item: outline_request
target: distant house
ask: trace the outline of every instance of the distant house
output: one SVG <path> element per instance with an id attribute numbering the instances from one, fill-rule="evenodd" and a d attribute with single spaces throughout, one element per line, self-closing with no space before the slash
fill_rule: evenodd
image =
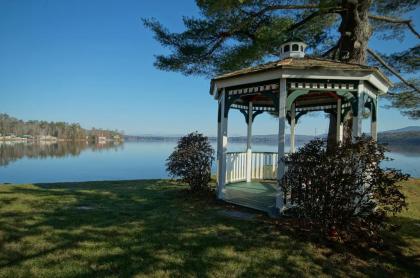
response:
<path id="1" fill-rule="evenodd" d="M 6 135 L 2 137 L 2 140 L 5 141 L 11 141 L 13 137 L 10 135 Z"/>
<path id="2" fill-rule="evenodd" d="M 21 141 L 31 141 L 35 138 L 31 135 L 23 135 L 20 137 Z"/>
<path id="3" fill-rule="evenodd" d="M 112 137 L 114 141 L 121 141 L 122 139 L 120 135 L 115 135 Z"/>
<path id="4" fill-rule="evenodd" d="M 97 142 L 101 144 L 106 143 L 107 139 L 105 136 L 98 136 L 97 138 Z"/>
<path id="5" fill-rule="evenodd" d="M 49 135 L 40 135 L 42 136 L 38 136 L 37 139 L 39 141 L 57 141 L 58 139 L 57 137 Z"/>
<path id="6" fill-rule="evenodd" d="M 6 135 L 4 136 L 0 135 L 0 141 L 6 141 L 21 142 L 25 142 L 29 139 L 23 136 L 17 136 L 13 134 L 11 135 Z"/>

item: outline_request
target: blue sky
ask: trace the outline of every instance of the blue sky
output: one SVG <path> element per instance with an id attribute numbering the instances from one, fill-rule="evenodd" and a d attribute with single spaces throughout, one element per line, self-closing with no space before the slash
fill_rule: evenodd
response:
<path id="1" fill-rule="evenodd" d="M 177 73 L 159 71 L 153 67 L 154 55 L 167 52 L 153 38 L 152 33 L 142 26 L 141 17 L 154 17 L 174 31 L 182 31 L 182 15 L 196 15 L 198 11 L 193 0 L 174 1 L 102 0 L 44 0 L 30 1 L 0 0 L 0 111 L 25 120 L 34 119 L 52 121 L 78 122 L 85 128 L 95 127 L 124 130 L 126 134 L 155 134 L 166 135 L 183 134 L 196 130 L 209 135 L 216 135 L 216 103 L 209 94 L 209 80 L 201 77 L 191 76 L 187 77 Z M 395 110 L 386 110 L 382 108 L 379 112 L 379 130 L 386 130 L 412 125 L 419 125 L 419 121 L 408 120 Z M 326 133 L 328 121 L 321 113 L 303 118 L 297 129 L 298 134 Z M 277 121 L 268 115 L 258 116 L 254 126 L 254 134 L 277 133 Z M 398 50 L 415 43 L 413 36 L 409 33 L 405 42 L 371 42 L 372 47 L 383 52 Z M 236 111 L 230 114 L 229 129 L 231 135 L 247 134 L 242 114 Z M 420 26 L 418 10 L 410 15 L 415 19 L 416 26 Z M 366 121 L 363 129 L 369 128 Z"/>

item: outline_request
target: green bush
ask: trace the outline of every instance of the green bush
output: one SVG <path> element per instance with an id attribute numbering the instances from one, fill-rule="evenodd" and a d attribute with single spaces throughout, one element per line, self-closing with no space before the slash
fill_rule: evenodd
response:
<path id="1" fill-rule="evenodd" d="M 214 151 L 209 142 L 208 138 L 196 132 L 187 135 L 179 139 L 178 144 L 172 154 L 168 157 L 166 167 L 167 165 L 167 170 L 172 177 L 179 177 L 182 181 L 187 183 L 190 187 L 190 190 L 194 192 L 210 190 L 209 183 L 211 179 L 211 166 L 214 159 Z"/>
<path id="2" fill-rule="evenodd" d="M 386 226 L 386 219 L 388 215 L 397 213 L 407 206 L 404 196 L 397 183 L 409 177 L 397 169 L 381 168 L 381 162 L 389 159 L 385 157 L 385 147 L 366 137 L 360 137 L 353 143 L 348 143 L 328 151 L 325 140 L 313 140 L 288 157 L 287 161 L 288 169 L 280 185 L 285 192 L 286 214 L 293 214 L 314 228 L 319 229 L 323 232 L 340 232 L 344 235 L 377 235 L 379 230 Z"/>

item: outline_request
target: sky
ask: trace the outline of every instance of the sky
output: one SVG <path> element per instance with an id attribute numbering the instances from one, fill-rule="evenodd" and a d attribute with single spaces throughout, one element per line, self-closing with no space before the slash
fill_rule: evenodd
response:
<path id="1" fill-rule="evenodd" d="M 6 113 L 19 119 L 76 122 L 87 128 L 102 128 L 123 130 L 125 134 L 138 135 L 178 135 L 196 131 L 215 136 L 217 124 L 217 103 L 209 94 L 210 79 L 194 76 L 185 76 L 179 73 L 161 71 L 153 67 L 154 55 L 169 52 L 154 41 L 152 32 L 143 26 L 141 18 L 156 18 L 173 31 L 183 31 L 182 17 L 198 15 L 198 10 L 193 0 L 162 1 L 117 0 L 38 0 L 34 1 L 18 0 L 0 0 L 0 113 Z M 378 118 L 379 130 L 390 130 L 420 123 L 402 116 L 399 111 L 380 107 Z M 301 117 L 296 133 L 310 135 L 326 133 L 329 122 L 322 113 Z M 253 134 L 276 134 L 278 126 L 277 120 L 267 114 L 256 117 L 253 128 Z M 392 41 L 383 42 L 372 40 L 370 46 L 382 52 L 401 50 L 415 43 L 414 37 L 410 33 L 404 42 Z M 236 110 L 229 114 L 229 135 L 246 135 L 246 126 L 243 116 Z M 411 14 L 416 26 L 420 26 L 419 8 Z M 369 122 L 364 120 L 363 129 L 368 130 Z"/>

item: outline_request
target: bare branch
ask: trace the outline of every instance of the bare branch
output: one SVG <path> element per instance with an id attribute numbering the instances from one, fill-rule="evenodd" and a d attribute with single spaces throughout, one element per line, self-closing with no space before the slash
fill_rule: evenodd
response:
<path id="1" fill-rule="evenodd" d="M 420 91 L 416 86 L 405 79 L 404 79 L 398 71 L 391 66 L 387 64 L 383 58 L 378 54 L 374 51 L 372 49 L 368 48 L 367 50 L 370 55 L 377 60 L 380 64 L 386 68 L 399 79 L 406 85 L 410 87 L 419 92 L 420 92 Z"/>
<path id="2" fill-rule="evenodd" d="M 403 25 L 401 24 L 407 25 L 407 26 L 414 35 L 418 38 L 420 38 L 420 34 L 417 32 L 412 24 L 412 21 L 407 19 L 403 19 L 391 17 L 384 16 L 374 15 L 369 14 L 368 17 L 375 20 L 382 21 L 394 24 L 398 24 Z"/>

